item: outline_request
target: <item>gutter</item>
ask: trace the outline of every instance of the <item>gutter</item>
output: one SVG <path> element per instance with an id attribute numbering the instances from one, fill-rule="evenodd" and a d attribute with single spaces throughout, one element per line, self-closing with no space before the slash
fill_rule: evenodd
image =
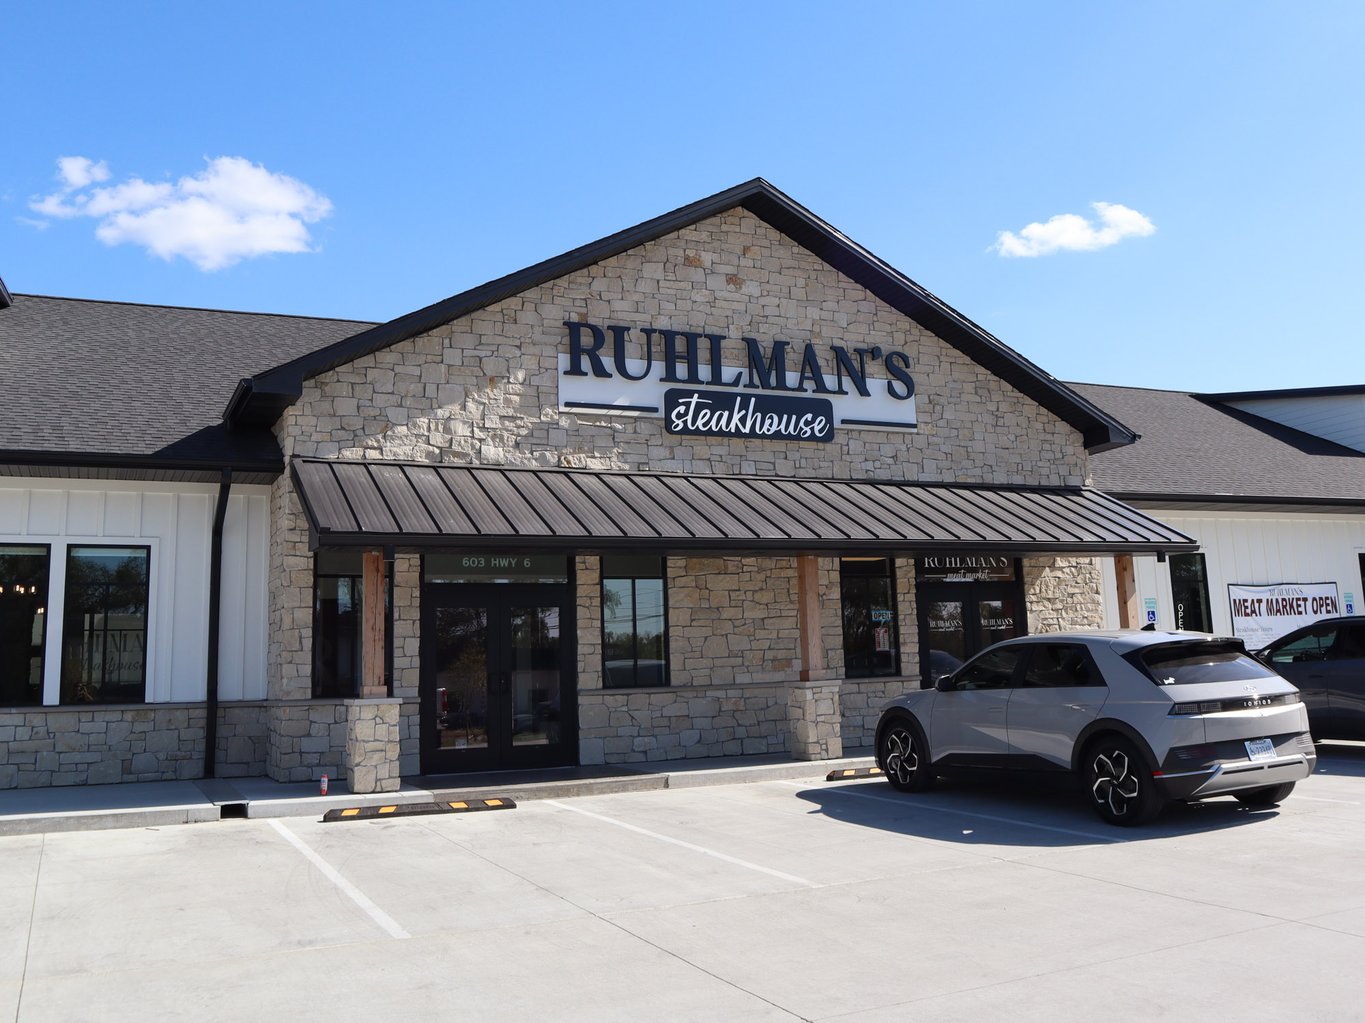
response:
<path id="1" fill-rule="evenodd" d="M 221 612 L 221 586 L 224 525 L 232 481 L 232 469 L 223 468 L 221 474 L 211 538 L 209 594 L 209 612 L 207 646 L 205 747 L 203 777 L 207 779 L 215 778 L 219 674 L 220 626 Z"/>

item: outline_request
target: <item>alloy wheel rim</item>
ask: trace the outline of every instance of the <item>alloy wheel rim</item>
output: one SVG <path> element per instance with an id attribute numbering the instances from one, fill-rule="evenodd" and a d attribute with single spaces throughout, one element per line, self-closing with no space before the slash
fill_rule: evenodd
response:
<path id="1" fill-rule="evenodd" d="M 1140 794 L 1139 783 L 1128 756 L 1121 750 L 1113 749 L 1098 754 L 1093 761 L 1092 770 L 1093 776 L 1092 795 L 1098 804 L 1106 807 L 1113 817 L 1125 816 Z"/>
<path id="2" fill-rule="evenodd" d="M 886 742 L 887 755 L 885 759 L 885 772 L 901 784 L 909 784 L 918 766 L 918 759 L 913 738 L 906 729 L 896 729 L 888 734 Z"/>

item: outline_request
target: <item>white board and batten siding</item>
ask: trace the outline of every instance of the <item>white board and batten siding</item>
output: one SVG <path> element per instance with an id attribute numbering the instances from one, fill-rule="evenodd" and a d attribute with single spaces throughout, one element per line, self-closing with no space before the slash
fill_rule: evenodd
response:
<path id="1" fill-rule="evenodd" d="M 1359 555 L 1365 552 L 1365 515 L 1297 514 L 1282 512 L 1211 512 L 1172 511 L 1143 507 L 1146 513 L 1198 540 L 1205 558 L 1213 631 L 1225 635 L 1233 634 L 1228 584 L 1335 583 L 1340 600 L 1351 592 L 1359 605 L 1364 600 Z M 1174 629 L 1176 624 L 1168 564 L 1159 563 L 1155 557 L 1136 557 L 1134 561 L 1139 609 L 1152 597 L 1157 603 L 1157 629 Z M 1114 628 L 1119 626 L 1117 595 L 1113 559 L 1105 558 L 1102 563 L 1107 626 Z"/>
<path id="2" fill-rule="evenodd" d="M 75 545 L 144 545 L 150 548 L 147 668 L 147 702 L 201 702 L 206 699 L 210 556 L 216 485 L 137 483 L 113 481 L 53 481 L 11 477 L 0 479 L 0 544 L 50 544 L 44 704 L 58 704 L 66 548 Z M 233 486 L 224 523 L 218 696 L 224 701 L 264 699 L 267 647 L 267 582 L 269 534 L 269 488 L 259 486 Z"/>

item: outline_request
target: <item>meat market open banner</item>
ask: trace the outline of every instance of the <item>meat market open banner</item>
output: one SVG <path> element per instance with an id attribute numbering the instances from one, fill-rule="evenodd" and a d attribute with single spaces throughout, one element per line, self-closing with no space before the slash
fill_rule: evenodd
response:
<path id="1" fill-rule="evenodd" d="M 1228 588 L 1234 634 L 1244 639 L 1248 648 L 1254 650 L 1293 630 L 1321 619 L 1341 614 L 1337 585 L 1333 583 L 1254 585 L 1230 584 Z"/>

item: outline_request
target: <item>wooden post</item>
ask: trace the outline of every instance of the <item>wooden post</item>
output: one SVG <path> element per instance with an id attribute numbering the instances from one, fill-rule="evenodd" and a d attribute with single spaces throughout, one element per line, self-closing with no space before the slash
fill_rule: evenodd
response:
<path id="1" fill-rule="evenodd" d="M 385 613 L 386 587 L 385 564 L 382 553 L 378 551 L 365 551 L 363 555 L 362 600 L 363 615 L 362 634 L 362 658 L 361 697 L 365 699 L 384 698 L 388 695 L 384 672 L 385 660 Z"/>
<path id="2" fill-rule="evenodd" d="M 802 666 L 799 678 L 803 681 L 824 679 L 826 664 L 821 627 L 821 609 L 818 564 L 818 557 L 811 555 L 804 555 L 796 557 L 799 646 Z"/>
<path id="3" fill-rule="evenodd" d="M 1140 627 L 1139 610 L 1133 556 L 1125 554 L 1119 554 L 1114 557 L 1120 629 L 1135 629 Z"/>

